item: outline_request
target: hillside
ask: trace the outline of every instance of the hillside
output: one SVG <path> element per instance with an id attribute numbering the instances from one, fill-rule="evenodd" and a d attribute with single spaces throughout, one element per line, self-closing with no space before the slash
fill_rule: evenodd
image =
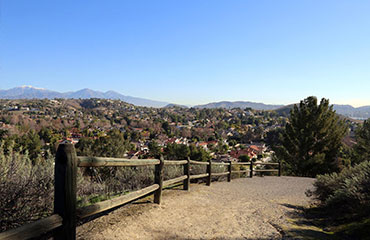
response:
<path id="1" fill-rule="evenodd" d="M 337 113 L 348 117 L 360 119 L 365 119 L 370 118 L 370 106 L 366 106 L 358 107 L 356 108 L 350 105 L 340 105 L 334 104 L 333 107 L 334 111 L 335 109 Z"/>
<path id="2" fill-rule="evenodd" d="M 287 105 L 274 110 L 281 116 L 286 116 L 286 117 L 290 115 L 290 111 L 294 106 L 294 104 L 290 104 L 292 105 Z"/>
<path id="3" fill-rule="evenodd" d="M 185 105 L 173 104 L 169 104 L 164 107 L 165 108 L 189 108 L 189 107 Z"/>

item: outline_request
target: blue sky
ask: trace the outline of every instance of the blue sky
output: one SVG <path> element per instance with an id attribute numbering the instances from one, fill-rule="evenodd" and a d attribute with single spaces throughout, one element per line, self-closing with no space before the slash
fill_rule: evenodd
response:
<path id="1" fill-rule="evenodd" d="M 30 85 L 63 92 L 89 88 L 102 91 L 113 90 L 127 95 L 190 105 L 225 100 L 234 101 L 241 100 L 280 104 L 294 103 L 310 95 L 329 98 L 332 103 L 347 103 L 355 106 L 370 105 L 370 1 L 313 0 L 271 1 L 226 0 L 192 1 L 75 1 L 1 0 L 0 5 L 0 90 L 23 85 Z"/>

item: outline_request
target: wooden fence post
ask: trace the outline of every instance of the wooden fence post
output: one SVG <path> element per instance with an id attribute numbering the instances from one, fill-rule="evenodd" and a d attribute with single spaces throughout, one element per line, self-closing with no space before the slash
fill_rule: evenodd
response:
<path id="1" fill-rule="evenodd" d="M 189 191 L 190 185 L 190 159 L 188 156 L 187 163 L 183 165 L 184 169 L 184 175 L 188 176 L 186 177 L 188 178 L 183 181 L 183 189 L 187 191 Z"/>
<path id="2" fill-rule="evenodd" d="M 206 185 L 209 186 L 211 185 L 211 181 L 212 173 L 211 175 L 212 169 L 212 162 L 210 159 L 208 162 L 209 164 L 207 166 L 207 171 L 208 175 Z"/>
<path id="3" fill-rule="evenodd" d="M 59 228 L 55 230 L 54 235 L 54 239 L 61 239 L 72 240 L 76 239 L 76 191 L 77 161 L 77 157 L 74 146 L 68 143 L 66 144 L 60 144 L 56 153 L 55 166 L 54 170 L 55 172 L 54 181 L 55 179 L 54 206 L 54 213 L 59 214 L 63 219 L 63 225 Z"/>
<path id="4" fill-rule="evenodd" d="M 231 161 L 228 161 L 229 165 L 228 166 L 229 175 L 228 173 L 227 181 L 230 182 L 231 180 L 232 165 Z"/>
<path id="5" fill-rule="evenodd" d="M 251 161 L 250 166 L 250 178 L 254 177 L 253 176 L 253 161 Z"/>
<path id="6" fill-rule="evenodd" d="M 163 177 L 164 160 L 162 155 L 160 158 L 160 163 L 156 165 L 155 166 L 155 184 L 158 184 L 159 186 L 159 188 L 155 191 L 154 196 L 154 203 L 160 204 L 161 202 L 162 193 L 163 181 Z"/>
<path id="7" fill-rule="evenodd" d="M 282 169 L 282 165 L 281 161 L 277 162 L 279 163 L 278 168 L 279 166 L 278 173 L 279 178 L 281 175 Z"/>

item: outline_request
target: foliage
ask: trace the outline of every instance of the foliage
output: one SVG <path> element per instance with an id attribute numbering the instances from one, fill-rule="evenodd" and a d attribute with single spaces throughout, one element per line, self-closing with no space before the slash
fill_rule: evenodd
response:
<path id="1" fill-rule="evenodd" d="M 6 137 L 6 136 L 8 133 L 8 131 L 3 129 L 0 129 L 0 140 L 1 140 Z"/>
<path id="2" fill-rule="evenodd" d="M 34 160 L 37 160 L 40 156 L 42 147 L 41 142 L 41 140 L 39 136 L 34 130 L 31 130 L 28 132 L 29 133 L 24 135 L 20 138 L 18 138 L 18 142 L 17 142 L 20 148 L 24 148 L 25 150 L 29 151 L 29 157 Z"/>
<path id="3" fill-rule="evenodd" d="M 148 145 L 149 150 L 150 154 L 150 156 L 151 156 L 155 158 L 159 159 L 159 158 L 161 154 L 161 148 L 157 143 L 156 141 L 151 141 Z"/>
<path id="4" fill-rule="evenodd" d="M 189 146 L 190 154 L 190 159 L 198 161 L 207 161 L 211 159 L 210 153 L 205 150 L 205 149 L 201 147 L 196 147 L 195 145 L 191 145 Z"/>
<path id="5" fill-rule="evenodd" d="M 338 160 L 338 155 L 341 145 L 342 140 L 347 131 L 347 127 L 335 112 L 332 106 L 329 106 L 329 100 L 323 98 L 318 106 L 316 97 L 309 97 L 300 102 L 299 106 L 295 105 L 291 111 L 291 115 L 283 133 L 281 145 L 275 148 L 277 157 L 285 162 L 285 166 L 293 175 L 314 177 L 318 174 L 328 173 L 340 170 L 340 164 Z"/>
<path id="6" fill-rule="evenodd" d="M 202 147 L 198 147 L 192 144 L 193 145 L 188 146 L 184 144 L 174 144 L 170 143 L 164 148 L 163 155 L 165 159 L 174 160 L 183 160 L 188 158 L 189 156 L 191 160 L 202 161 L 207 161 L 211 159 L 210 153 L 203 148 Z"/>
<path id="7" fill-rule="evenodd" d="M 0 217 L 0 231 L 10 228 L 19 226 L 32 221 L 43 217 L 52 211 L 52 205 L 50 199 L 53 199 L 53 160 L 49 159 L 34 165 L 27 152 L 23 154 L 19 151 L 13 149 L 14 144 L 9 145 L 5 152 L 3 141 L 0 145 Z"/>
<path id="8" fill-rule="evenodd" d="M 351 217 L 368 216 L 370 215 L 370 161 L 365 161 L 353 167 L 346 168 L 339 173 L 326 174 L 318 176 L 314 184 L 314 190 L 307 192 L 313 195 L 319 202 L 320 206 L 329 211 L 332 216 L 336 216 L 341 215 L 342 217 L 347 215 Z"/>
<path id="9" fill-rule="evenodd" d="M 250 161 L 250 157 L 248 155 L 244 154 L 239 156 L 239 160 L 242 162 L 249 162 Z"/>
<path id="10" fill-rule="evenodd" d="M 121 194 L 134 190 L 140 189 L 153 184 L 154 178 L 154 168 L 149 166 L 142 166 L 140 167 L 112 167 L 92 168 L 88 168 L 80 172 L 77 185 L 78 189 L 78 193 L 79 205 L 87 205 L 95 202 L 97 198 L 102 199 L 108 199 Z M 172 172 L 168 173 L 172 175 Z"/>
<path id="11" fill-rule="evenodd" d="M 359 163 L 370 159 L 370 119 L 367 119 L 369 120 L 364 121 L 363 125 L 357 130 L 356 135 L 356 139 L 357 143 L 354 147 L 354 154 L 355 154 L 353 162 L 355 163 Z"/>
<path id="12" fill-rule="evenodd" d="M 165 159 L 174 160 L 182 160 L 187 159 L 190 153 L 189 147 L 187 145 L 181 144 L 173 144 L 169 143 L 164 150 L 164 153 Z"/>
<path id="13" fill-rule="evenodd" d="M 284 130 L 283 132 L 284 129 L 279 127 L 280 128 L 273 129 L 267 132 L 265 137 L 264 140 L 269 146 L 273 146 L 281 144 L 281 142 L 280 135 L 283 134 Z"/>
<path id="14" fill-rule="evenodd" d="M 89 156 L 112 157 L 123 157 L 127 150 L 130 150 L 131 146 L 128 141 L 124 139 L 124 134 L 123 134 L 117 130 L 112 130 L 105 136 L 100 137 L 96 139 L 88 138 L 81 138 L 79 142 L 76 145 L 76 150 L 78 155 Z"/>

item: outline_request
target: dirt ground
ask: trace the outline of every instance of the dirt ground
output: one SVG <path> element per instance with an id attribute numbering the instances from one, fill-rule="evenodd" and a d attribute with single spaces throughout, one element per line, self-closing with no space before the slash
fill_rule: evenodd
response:
<path id="1" fill-rule="evenodd" d="M 287 222 L 289 215 L 293 214 L 299 206 L 307 205 L 309 201 L 305 194 L 306 190 L 312 187 L 314 179 L 293 177 L 255 177 L 234 179 L 230 182 L 212 182 L 211 187 L 203 184 L 192 184 L 189 192 L 181 190 L 164 190 L 162 198 L 162 204 L 158 205 L 148 202 L 153 197 L 144 199 L 132 204 L 124 206 L 110 213 L 77 227 L 77 239 L 97 239 L 193 239 L 285 239 L 283 229 Z"/>

